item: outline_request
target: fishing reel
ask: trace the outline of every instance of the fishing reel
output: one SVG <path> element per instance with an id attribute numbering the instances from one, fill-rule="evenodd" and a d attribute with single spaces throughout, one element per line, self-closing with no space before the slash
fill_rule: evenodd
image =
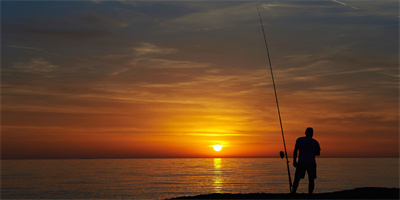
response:
<path id="1" fill-rule="evenodd" d="M 283 159 L 285 155 L 286 154 L 282 151 L 280 151 L 280 155 L 281 159 Z"/>

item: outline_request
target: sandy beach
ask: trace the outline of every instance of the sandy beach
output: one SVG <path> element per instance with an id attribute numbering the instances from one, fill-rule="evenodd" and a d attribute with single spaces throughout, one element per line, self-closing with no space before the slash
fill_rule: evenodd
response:
<path id="1" fill-rule="evenodd" d="M 313 199 L 399 199 L 399 188 L 388 188 L 368 187 L 363 188 L 357 188 L 350 190 L 338 191 L 334 192 L 322 193 L 316 193 L 313 195 Z M 269 193 L 261 193 L 239 194 L 224 193 L 220 194 L 215 193 L 213 194 L 208 194 L 192 196 L 186 196 L 174 198 L 171 199 L 305 199 L 309 198 L 308 194 L 297 194 L 294 196 L 289 194 L 279 193 L 275 194 Z"/>

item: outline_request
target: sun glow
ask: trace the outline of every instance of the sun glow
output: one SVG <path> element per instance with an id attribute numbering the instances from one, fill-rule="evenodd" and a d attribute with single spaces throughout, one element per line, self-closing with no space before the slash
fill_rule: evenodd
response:
<path id="1" fill-rule="evenodd" d="M 222 145 L 213 145 L 214 150 L 216 151 L 220 151 L 222 149 Z"/>

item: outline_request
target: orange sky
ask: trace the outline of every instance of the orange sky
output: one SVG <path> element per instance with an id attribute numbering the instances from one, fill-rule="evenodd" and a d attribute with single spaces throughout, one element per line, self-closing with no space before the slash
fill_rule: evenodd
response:
<path id="1" fill-rule="evenodd" d="M 274 94 L 258 16 L 254 3 L 240 2 L 150 2 L 93 2 L 6 2 L 2 4 L 1 154 L 3 159 L 36 158 L 121 158 L 174 157 L 277 157 L 283 146 Z M 287 2 L 281 3 L 260 3 L 260 10 L 265 22 L 288 152 L 292 156 L 295 139 L 303 136 L 307 127 L 314 127 L 314 138 L 318 140 L 322 149 L 320 157 L 399 157 L 399 129 L 398 6 L 390 10 L 389 2 L 376 2 L 368 4 L 353 1 L 351 6 L 334 2 Z M 216 144 L 223 144 L 222 150 L 217 152 L 211 147 Z"/>

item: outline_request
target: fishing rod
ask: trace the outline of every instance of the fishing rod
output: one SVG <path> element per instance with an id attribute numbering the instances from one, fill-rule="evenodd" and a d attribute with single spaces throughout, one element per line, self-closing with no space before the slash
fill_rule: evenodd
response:
<path id="1" fill-rule="evenodd" d="M 256 5 L 259 17 L 262 30 L 264 38 L 265 45 L 269 63 L 271 74 L 273 84 L 275 95 L 276 103 L 279 117 L 280 125 L 283 141 L 285 153 L 284 154 L 286 157 L 286 161 L 288 173 L 289 182 L 290 192 L 292 192 L 292 183 L 290 173 L 289 163 L 287 153 L 284 135 L 282 123 L 279 106 L 277 94 L 274 79 L 271 62 L 268 47 L 266 37 L 262 20 L 258 7 L 257 3 Z M 283 157 L 283 153 L 281 150 L 280 155 L 282 159 Z"/>

